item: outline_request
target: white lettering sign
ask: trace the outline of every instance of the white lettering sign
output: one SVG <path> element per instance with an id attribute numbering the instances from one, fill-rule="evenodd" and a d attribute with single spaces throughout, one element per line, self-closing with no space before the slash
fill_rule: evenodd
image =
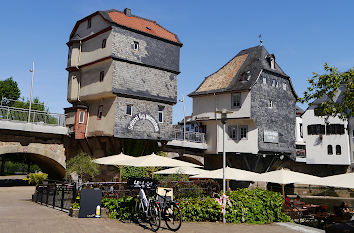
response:
<path id="1" fill-rule="evenodd" d="M 151 116 L 147 114 L 141 113 L 139 113 L 134 116 L 130 122 L 128 128 L 129 130 L 133 130 L 134 127 L 136 123 L 140 120 L 148 120 L 153 126 L 155 132 L 159 132 L 159 126 L 155 119 Z"/>
<path id="2" fill-rule="evenodd" d="M 277 143 L 279 142 L 278 132 L 274 131 L 272 131 L 264 130 L 264 142 Z"/>

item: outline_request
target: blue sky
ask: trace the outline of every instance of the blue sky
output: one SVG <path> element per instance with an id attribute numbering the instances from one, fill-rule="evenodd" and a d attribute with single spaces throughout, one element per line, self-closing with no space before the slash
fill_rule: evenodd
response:
<path id="1" fill-rule="evenodd" d="M 45 101 L 51 112 L 63 112 L 63 108 L 70 106 L 66 99 L 67 77 L 66 65 L 68 37 L 76 21 L 98 10 L 131 8 L 133 14 L 157 21 L 160 25 L 177 34 L 184 45 L 181 49 L 180 64 L 181 73 L 178 79 L 178 96 L 190 94 L 204 78 L 217 70 L 241 50 L 259 44 L 258 34 L 262 34 L 265 48 L 271 53 L 275 54 L 277 62 L 292 79 L 297 94 L 301 96 L 307 85 L 306 79 L 314 72 L 322 72 L 323 63 L 327 62 L 344 71 L 354 66 L 354 22 L 353 17 L 354 1 L 209 1 L 126 1 L 94 0 L 78 1 L 13 1 L 1 2 L 0 27 L 0 50 L 1 54 L 0 73 L 1 80 L 11 76 L 17 81 L 25 99 L 29 96 L 31 77 L 30 69 L 33 59 L 36 64 L 34 95 Z M 183 119 L 183 106 L 179 102 L 174 108 L 173 122 Z M 192 100 L 186 96 L 187 115 L 192 113 Z"/>

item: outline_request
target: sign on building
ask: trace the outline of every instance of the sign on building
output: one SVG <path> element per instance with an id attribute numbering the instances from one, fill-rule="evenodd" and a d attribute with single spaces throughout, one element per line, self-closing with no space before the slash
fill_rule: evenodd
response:
<path id="1" fill-rule="evenodd" d="M 275 143 L 279 143 L 279 141 L 278 132 L 276 131 L 264 130 L 264 142 Z"/>
<path id="2" fill-rule="evenodd" d="M 128 129 L 131 130 L 133 130 L 136 123 L 141 120 L 145 120 L 149 121 L 152 125 L 154 129 L 155 132 L 159 132 L 159 126 L 157 122 L 151 115 L 142 113 L 139 113 L 132 117 L 131 121 L 129 123 Z"/>

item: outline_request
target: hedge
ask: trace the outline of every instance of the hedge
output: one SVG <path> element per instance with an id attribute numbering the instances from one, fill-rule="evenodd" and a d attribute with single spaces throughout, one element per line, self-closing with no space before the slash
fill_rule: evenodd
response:
<path id="1" fill-rule="evenodd" d="M 226 208 L 226 213 L 225 217 L 227 222 L 232 223 L 241 223 L 241 222 L 261 224 L 275 222 L 283 222 L 290 221 L 290 217 L 283 213 L 282 210 L 284 201 L 280 193 L 265 190 L 257 189 L 250 190 L 246 189 L 239 189 L 239 190 L 227 193 L 230 201 Z M 221 207 L 215 199 L 210 197 L 204 198 L 188 198 L 179 201 L 184 221 L 203 222 L 201 221 L 211 222 L 222 221 Z M 123 197 L 118 199 L 110 198 L 104 198 L 102 202 L 104 208 L 109 209 L 111 218 L 115 218 L 123 220 L 131 219 L 132 207 L 135 202 L 134 197 Z"/>

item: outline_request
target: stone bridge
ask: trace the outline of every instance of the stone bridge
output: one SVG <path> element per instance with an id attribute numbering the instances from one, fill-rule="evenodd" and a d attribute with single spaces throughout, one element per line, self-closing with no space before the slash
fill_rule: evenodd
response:
<path id="1" fill-rule="evenodd" d="M 0 120 L 0 155 L 7 155 L 7 158 L 11 159 L 11 155 L 19 154 L 28 158 L 31 162 L 36 164 L 53 179 L 61 179 L 65 174 L 66 161 L 64 141 L 67 134 L 67 128 L 60 125 L 51 125 L 40 123 L 31 123 L 16 121 Z"/>

